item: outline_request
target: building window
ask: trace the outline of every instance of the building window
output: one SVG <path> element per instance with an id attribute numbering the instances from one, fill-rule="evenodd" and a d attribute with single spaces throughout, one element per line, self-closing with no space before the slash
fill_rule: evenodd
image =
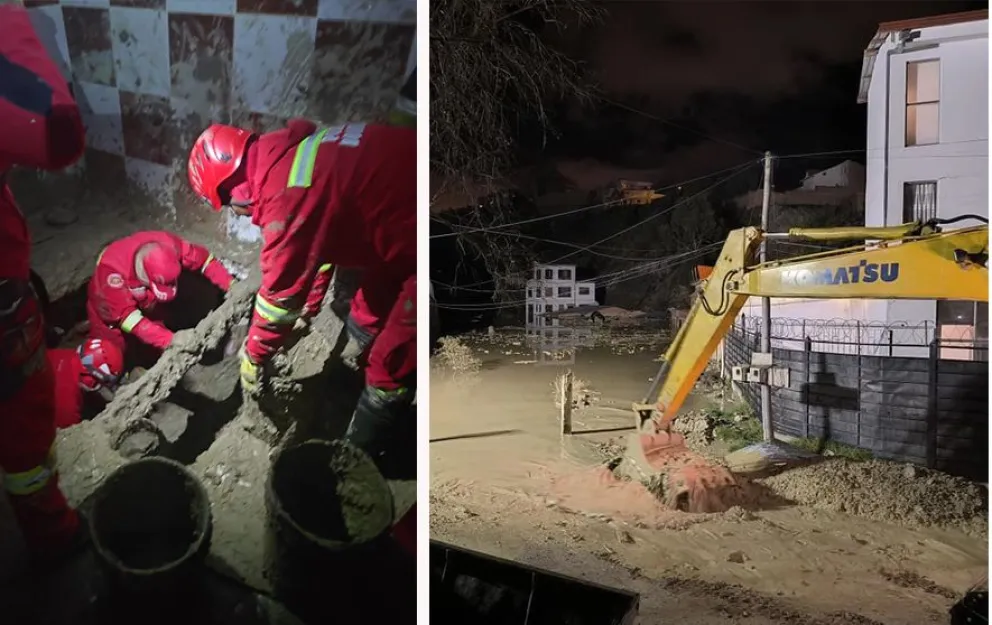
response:
<path id="1" fill-rule="evenodd" d="M 903 216 L 903 222 L 921 221 L 925 222 L 937 217 L 937 184 L 934 180 L 924 182 L 914 182 L 904 183 Z"/>
<path id="2" fill-rule="evenodd" d="M 534 318 L 534 306 L 528 306 L 526 310 L 526 321 L 527 325 L 532 325 Z"/>
<path id="3" fill-rule="evenodd" d="M 553 288 L 551 287 L 545 287 L 544 290 L 544 297 L 548 298 L 553 297 Z"/>
<path id="4" fill-rule="evenodd" d="M 559 269 L 558 274 L 558 279 L 565 280 L 572 280 L 572 269 Z"/>
<path id="5" fill-rule="evenodd" d="M 578 287 L 578 293 L 580 296 L 584 295 L 588 296 L 590 294 L 590 290 L 589 287 L 585 286 L 582 286 Z"/>
<path id="6" fill-rule="evenodd" d="M 939 114 L 940 68 L 938 59 L 925 61 L 907 63 L 906 84 L 906 146 L 932 145 L 939 142 Z"/>
<path id="7" fill-rule="evenodd" d="M 544 272 L 544 279 L 553 279 L 554 275 L 554 273 L 552 269 L 545 269 Z"/>
<path id="8" fill-rule="evenodd" d="M 571 291 L 571 287 L 558 287 L 558 298 L 569 298 L 572 296 Z"/>
<path id="9" fill-rule="evenodd" d="M 937 302 L 936 322 L 937 326 L 937 336 L 940 346 L 940 359 L 988 361 L 988 303 L 956 300 L 942 300 Z"/>

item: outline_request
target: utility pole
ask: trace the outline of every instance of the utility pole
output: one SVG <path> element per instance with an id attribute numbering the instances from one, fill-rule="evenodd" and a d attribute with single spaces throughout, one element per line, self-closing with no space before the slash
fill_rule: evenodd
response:
<path id="1" fill-rule="evenodd" d="M 766 151 L 764 158 L 763 192 L 761 220 L 761 229 L 767 233 L 769 229 L 769 218 L 772 182 L 772 156 L 770 151 Z M 773 423 L 771 413 L 771 388 L 767 378 L 760 384 L 761 416 L 764 441 L 769 442 L 774 439 Z M 771 354 L 771 301 L 769 297 L 762 297 L 761 302 L 762 313 L 761 330 L 761 349 L 763 353 Z M 760 263 L 767 263 L 767 237 L 760 243 Z M 771 372 L 766 370 L 766 374 Z"/>

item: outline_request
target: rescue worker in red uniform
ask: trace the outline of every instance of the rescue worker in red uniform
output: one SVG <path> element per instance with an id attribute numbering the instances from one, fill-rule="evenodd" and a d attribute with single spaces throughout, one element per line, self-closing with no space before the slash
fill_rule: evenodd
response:
<path id="1" fill-rule="evenodd" d="M 320 128 L 305 120 L 291 120 L 285 129 L 260 135 L 230 126 L 212 125 L 199 136 L 190 155 L 188 173 L 192 189 L 217 211 L 228 205 L 239 215 L 249 215 L 264 237 L 261 258 L 262 281 L 242 356 L 242 385 L 255 389 L 264 366 L 285 343 L 298 320 L 308 320 L 319 312 L 335 266 L 363 269 L 362 282 L 353 300 L 345 327 L 366 355 L 365 385 L 345 437 L 378 460 L 395 441 L 398 422 L 410 407 L 415 389 L 416 347 L 416 134 L 413 128 L 359 123 Z"/>
<path id="2" fill-rule="evenodd" d="M 25 8 L 18 3 L 0 2 L 0 167 L 0 468 L 3 474 L 3 484 L 26 543 L 36 562 L 56 558 L 82 543 L 85 535 L 76 512 L 70 507 L 59 488 L 54 453 L 56 404 L 54 373 L 46 357 L 45 326 L 39 301 L 30 281 L 30 238 L 27 225 L 7 185 L 7 174 L 13 165 L 56 171 L 74 164 L 83 153 L 85 138 L 81 117 L 66 81 L 38 39 Z"/>
<path id="3" fill-rule="evenodd" d="M 47 354 L 49 363 L 54 372 L 55 380 L 56 427 L 61 430 L 81 422 L 84 410 L 89 403 L 94 409 L 101 408 L 110 397 L 120 381 L 124 368 L 124 354 L 111 342 L 91 338 L 75 349 L 50 349 Z"/>
<path id="4" fill-rule="evenodd" d="M 183 270 L 202 273 L 208 280 L 226 293 L 234 279 L 224 265 L 204 247 L 191 243 L 172 233 L 159 231 L 142 231 L 110 243 L 101 254 L 88 287 L 87 313 L 90 325 L 90 336 L 108 341 L 116 346 L 122 353 L 126 351 L 125 335 L 130 335 L 144 343 L 163 351 L 172 341 L 174 333 L 154 317 L 161 317 L 161 305 L 171 302 L 176 297 L 178 280 Z"/>

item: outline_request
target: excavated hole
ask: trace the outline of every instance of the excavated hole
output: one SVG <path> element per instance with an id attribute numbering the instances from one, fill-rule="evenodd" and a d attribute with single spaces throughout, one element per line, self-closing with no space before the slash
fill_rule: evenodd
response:
<path id="1" fill-rule="evenodd" d="M 153 412 L 122 435 L 119 450 L 127 457 L 138 458 L 153 454 L 168 457 L 182 463 L 189 463 L 210 446 L 220 428 L 234 417 L 241 404 L 241 394 L 236 392 L 237 367 L 224 359 L 224 340 L 219 347 L 205 354 L 202 362 L 187 374 L 167 400 L 159 404 Z M 223 302 L 224 294 L 201 275 L 187 272 L 181 276 L 176 300 L 170 303 L 160 320 L 173 331 L 192 328 Z M 45 302 L 47 323 L 51 330 L 49 341 L 50 347 L 75 349 L 88 336 L 87 305 L 88 280 L 54 301 Z M 133 379 L 156 363 L 162 353 L 128 336 L 124 372 Z M 87 396 L 83 417 L 92 419 L 103 407 L 103 403 Z M 40 299 L 47 300 L 44 283 L 37 276 L 32 276 Z"/>

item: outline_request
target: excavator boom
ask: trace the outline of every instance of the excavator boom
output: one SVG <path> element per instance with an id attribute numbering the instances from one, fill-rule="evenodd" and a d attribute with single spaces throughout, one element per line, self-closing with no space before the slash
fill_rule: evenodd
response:
<path id="1" fill-rule="evenodd" d="M 888 299 L 942 299 L 988 301 L 988 226 L 980 226 L 921 236 L 898 236 L 891 240 L 760 264 L 755 262 L 762 241 L 771 238 L 757 228 L 744 228 L 731 232 L 709 276 L 704 282 L 686 319 L 664 356 L 662 370 L 644 403 L 653 402 L 658 413 L 658 426 L 665 428 L 675 417 L 692 388 L 749 297 Z M 873 234 L 873 229 L 837 229 L 853 234 Z M 824 228 L 821 237 L 808 237 L 818 240 L 829 240 L 830 232 Z M 795 229 L 790 238 L 808 238 Z M 898 228 L 884 231 L 899 233 Z"/>
<path id="2" fill-rule="evenodd" d="M 639 417 L 638 430 L 629 440 L 625 468 L 629 476 L 662 481 L 667 504 L 680 509 L 699 512 L 726 510 L 742 487 L 733 475 L 723 467 L 713 465 L 684 446 L 683 437 L 670 431 L 671 425 L 702 372 L 749 297 L 888 299 L 941 299 L 988 301 L 988 225 L 942 232 L 932 224 L 914 224 L 885 228 L 792 229 L 788 234 L 769 234 L 752 227 L 731 231 L 715 264 L 697 285 L 697 296 L 686 318 L 663 357 L 662 367 L 643 401 L 632 406 Z M 819 241 L 862 240 L 853 247 L 758 264 L 761 243 L 778 237 Z"/>

